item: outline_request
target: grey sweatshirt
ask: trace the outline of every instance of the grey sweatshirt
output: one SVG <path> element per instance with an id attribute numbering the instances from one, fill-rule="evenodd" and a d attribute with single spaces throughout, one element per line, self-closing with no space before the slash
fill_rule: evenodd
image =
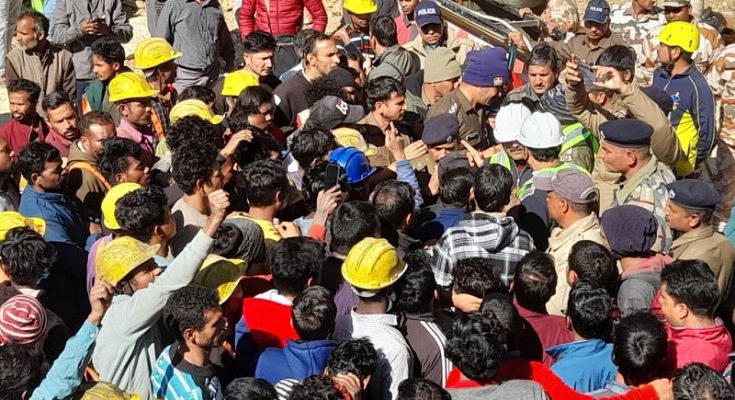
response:
<path id="1" fill-rule="evenodd" d="M 152 399 L 150 376 L 158 354 L 163 350 L 156 322 L 161 317 L 164 306 L 172 292 L 190 283 L 209 252 L 213 239 L 200 230 L 194 238 L 155 281 L 146 288 L 137 291 L 132 295 L 117 295 L 113 297 L 112 303 L 103 319 L 92 359 L 95 369 L 99 372 L 101 380 L 111 383 L 125 390 L 139 394 L 144 399 Z"/>

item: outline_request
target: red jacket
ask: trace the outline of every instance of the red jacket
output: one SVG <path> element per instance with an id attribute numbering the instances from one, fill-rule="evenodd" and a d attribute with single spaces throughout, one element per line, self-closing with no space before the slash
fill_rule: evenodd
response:
<path id="1" fill-rule="evenodd" d="M 322 0 L 244 0 L 238 18 L 239 29 L 243 40 L 253 31 L 260 30 L 271 33 L 275 37 L 282 35 L 294 35 L 302 28 L 304 6 L 308 10 L 313 19 L 313 30 L 324 33 L 327 25 L 327 15 Z"/>
<path id="2" fill-rule="evenodd" d="M 481 382 L 462 379 L 460 370 L 455 367 L 448 376 L 446 384 L 446 389 L 456 389 L 476 387 L 501 383 L 509 380 L 516 379 L 532 380 L 540 385 L 548 395 L 551 400 L 594 400 L 592 396 L 579 393 L 565 384 L 559 377 L 554 374 L 550 368 L 541 363 L 534 361 L 529 361 L 519 358 L 510 358 L 502 361 L 496 373 L 490 380 Z M 623 400 L 654 400 L 659 398 L 652 385 L 646 385 L 633 389 L 625 394 L 604 398 Z"/>
<path id="3" fill-rule="evenodd" d="M 732 346 L 731 336 L 719 318 L 715 322 L 715 326 L 704 328 L 676 328 L 666 324 L 668 340 L 667 359 L 670 364 L 670 372 L 692 362 L 701 362 L 722 374 L 729 362 L 728 354 L 731 350 Z"/>
<path id="4" fill-rule="evenodd" d="M 259 349 L 264 349 L 270 347 L 283 348 L 286 344 L 288 339 L 299 340 L 299 337 L 291 323 L 291 306 L 280 304 L 271 300 L 255 298 L 247 298 L 243 300 L 243 316 L 254 342 Z"/>

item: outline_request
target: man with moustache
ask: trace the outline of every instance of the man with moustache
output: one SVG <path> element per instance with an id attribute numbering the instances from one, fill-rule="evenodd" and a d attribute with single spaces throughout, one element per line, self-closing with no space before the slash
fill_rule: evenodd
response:
<path id="1" fill-rule="evenodd" d="M 50 94 L 45 98 L 42 105 L 43 109 L 46 114 L 45 122 L 50 127 L 49 132 L 43 141 L 48 143 L 55 147 L 59 152 L 65 165 L 69 155 L 72 142 L 79 138 L 79 119 L 71 99 L 67 93 L 57 91 Z"/>
<path id="2" fill-rule="evenodd" d="M 0 128 L 0 137 L 6 139 L 12 151 L 19 155 L 20 150 L 30 143 L 36 141 L 43 141 L 49 132 L 49 128 L 43 118 L 39 116 L 36 110 L 41 90 L 37 84 L 25 79 L 19 79 L 10 82 L 7 87 L 9 105 L 12 119 Z"/>
<path id="3" fill-rule="evenodd" d="M 5 77 L 8 82 L 23 78 L 37 83 L 41 89 L 37 110 L 40 115 L 45 116 L 45 114 L 40 106 L 46 96 L 57 90 L 67 93 L 73 101 L 76 94 L 76 83 L 75 72 L 71 52 L 53 44 L 48 41 L 49 20 L 37 11 L 27 10 L 20 14 L 17 22 L 15 35 L 19 45 L 11 50 L 6 57 Z"/>
<path id="4" fill-rule="evenodd" d="M 123 72 L 111 80 L 109 88 L 109 100 L 117 105 L 122 118 L 117 128 L 117 136 L 128 138 L 139 144 L 144 153 L 142 161 L 147 165 L 152 165 L 154 158 L 154 142 L 155 136 L 151 124 L 152 107 L 151 102 L 152 98 L 158 94 L 157 90 L 152 89 L 143 77 L 132 72 Z"/>
<path id="5" fill-rule="evenodd" d="M 538 105 L 541 97 L 558 83 L 558 78 L 561 66 L 561 62 L 557 53 L 552 46 L 546 43 L 540 43 L 533 47 L 526 63 L 526 74 L 528 83 L 508 93 L 505 99 L 504 103 L 519 102 L 523 99 L 530 100 L 534 105 Z"/>

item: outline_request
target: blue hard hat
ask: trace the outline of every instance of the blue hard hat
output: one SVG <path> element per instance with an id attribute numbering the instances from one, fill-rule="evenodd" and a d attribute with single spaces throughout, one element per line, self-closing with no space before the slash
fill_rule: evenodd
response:
<path id="1" fill-rule="evenodd" d="M 369 161 L 365 154 L 353 147 L 340 147 L 330 152 L 329 161 L 338 164 L 345 170 L 348 184 L 358 184 L 367 178 L 376 171 L 376 168 L 370 166 Z"/>

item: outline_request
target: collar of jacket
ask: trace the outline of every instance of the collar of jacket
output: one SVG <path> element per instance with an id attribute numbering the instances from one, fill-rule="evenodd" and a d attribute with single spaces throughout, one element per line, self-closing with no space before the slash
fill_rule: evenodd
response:
<path id="1" fill-rule="evenodd" d="M 708 238 L 714 235 L 714 228 L 710 225 L 704 225 L 706 226 L 701 226 L 688 232 L 684 233 L 672 242 L 672 249 L 679 246 L 703 239 Z"/>
<path id="2" fill-rule="evenodd" d="M 615 195 L 619 205 L 624 204 L 626 199 L 643 180 L 657 171 L 657 165 L 658 161 L 652 154 L 651 157 L 646 165 L 645 165 L 632 176 L 624 182 L 622 187 Z"/>
<path id="3" fill-rule="evenodd" d="M 574 240 L 577 235 L 585 232 L 596 227 L 599 228 L 599 224 L 597 216 L 594 212 L 591 214 L 576 221 L 567 228 L 562 228 L 558 227 L 553 230 L 549 238 L 549 249 L 553 251 L 561 247 L 570 240 Z"/>

